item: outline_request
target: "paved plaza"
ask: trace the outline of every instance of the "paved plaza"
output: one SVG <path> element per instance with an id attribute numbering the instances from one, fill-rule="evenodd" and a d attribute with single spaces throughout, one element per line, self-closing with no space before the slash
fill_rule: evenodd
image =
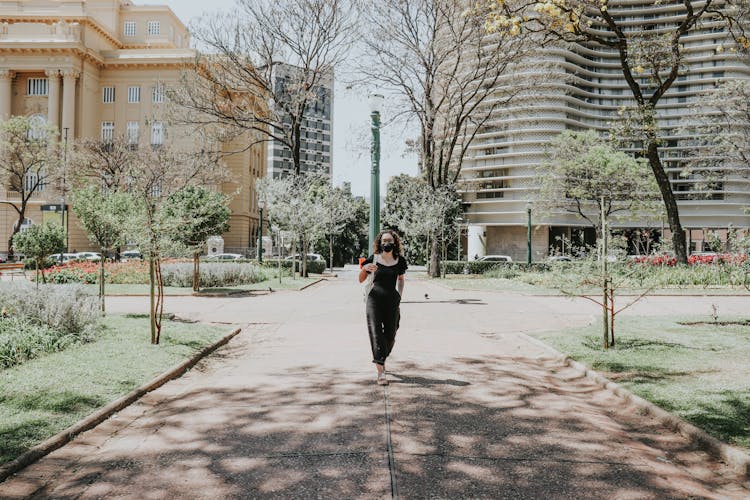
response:
<path id="1" fill-rule="evenodd" d="M 552 353 L 521 334 L 589 323 L 598 312 L 592 303 L 552 297 L 529 297 L 512 293 L 451 291 L 428 280 L 408 280 L 402 306 L 402 320 L 393 355 L 386 364 L 391 384 L 385 388 L 376 385 L 364 317 L 364 306 L 355 273 L 350 270 L 301 292 L 279 292 L 248 297 L 216 298 L 168 297 L 165 309 L 180 317 L 243 327 L 243 332 L 185 376 L 156 390 L 101 425 L 34 464 L 0 486 L 1 497 L 76 498 L 512 498 L 750 498 L 750 491 L 716 460 L 691 446 L 687 440 L 655 424 L 620 399 L 561 363 Z M 714 297 L 651 297 L 624 313 L 643 315 L 709 311 Z M 115 298 L 108 303 L 111 312 L 144 312 L 147 298 Z M 724 315 L 746 311 L 747 297 L 719 298 Z"/>

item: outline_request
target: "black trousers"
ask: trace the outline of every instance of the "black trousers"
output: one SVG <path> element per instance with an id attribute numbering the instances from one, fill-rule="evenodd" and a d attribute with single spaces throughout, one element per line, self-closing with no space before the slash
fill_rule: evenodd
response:
<path id="1" fill-rule="evenodd" d="M 367 324 L 374 363 L 383 365 L 393 348 L 400 319 L 400 296 L 395 290 L 385 293 L 373 288 L 368 297 L 366 307 Z"/>

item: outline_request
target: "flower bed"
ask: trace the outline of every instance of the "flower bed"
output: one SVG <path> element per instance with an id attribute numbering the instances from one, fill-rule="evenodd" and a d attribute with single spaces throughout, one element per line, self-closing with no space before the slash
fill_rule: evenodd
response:
<path id="1" fill-rule="evenodd" d="M 91 284 L 97 283 L 100 271 L 100 263 L 85 261 L 87 262 L 75 262 L 54 266 L 44 271 L 46 279 L 51 283 L 64 284 L 72 283 Z M 148 263 L 140 261 L 132 261 L 128 262 L 105 262 L 105 282 L 112 284 L 136 284 L 148 282 Z"/>
<path id="2" fill-rule="evenodd" d="M 705 255 L 692 255 L 688 257 L 688 265 L 694 265 L 717 264 L 742 265 L 747 259 L 747 254 L 735 254 L 725 253 L 727 254 Z M 657 266 L 677 266 L 677 260 L 675 257 L 654 255 L 655 256 L 644 256 L 635 258 L 632 262 L 639 264 L 645 264 Z"/>

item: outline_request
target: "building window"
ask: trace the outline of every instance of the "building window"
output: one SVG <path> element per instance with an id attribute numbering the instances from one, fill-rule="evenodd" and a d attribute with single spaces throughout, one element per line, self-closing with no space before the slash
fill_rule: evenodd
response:
<path id="1" fill-rule="evenodd" d="M 44 180 L 40 181 L 39 173 L 31 171 L 27 171 L 24 177 L 24 191 L 27 193 L 44 191 L 45 185 Z"/>
<path id="2" fill-rule="evenodd" d="M 125 21 L 124 26 L 124 36 L 128 37 L 132 37 L 136 36 L 136 22 L 134 21 Z"/>
<path id="3" fill-rule="evenodd" d="M 139 122 L 135 121 L 127 121 L 126 136 L 126 141 L 129 146 L 137 146 L 139 139 Z"/>
<path id="4" fill-rule="evenodd" d="M 164 141 L 164 124 L 161 122 L 156 122 L 152 124 L 151 135 L 151 144 L 155 146 L 163 145 Z"/>
<path id="5" fill-rule="evenodd" d="M 27 95 L 32 96 L 44 96 L 48 95 L 48 79 L 44 78 L 29 78 L 27 85 Z"/>
<path id="6" fill-rule="evenodd" d="M 128 87 L 128 103 L 139 103 L 140 101 L 140 87 L 136 86 L 130 86 L 132 87 Z"/>
<path id="7" fill-rule="evenodd" d="M 115 101 L 115 87 L 111 86 L 109 87 L 103 87 L 102 92 L 103 103 L 114 103 Z"/>
<path id="8" fill-rule="evenodd" d="M 151 35 L 159 35 L 160 33 L 160 22 L 158 21 L 149 21 L 148 24 L 148 34 Z"/>
<path id="9" fill-rule="evenodd" d="M 163 85 L 158 85 L 153 87 L 152 94 L 152 99 L 153 103 L 163 103 L 165 100 L 165 90 Z"/>
<path id="10" fill-rule="evenodd" d="M 114 122 L 102 122 L 101 129 L 101 137 L 102 143 L 107 144 L 112 144 L 114 140 Z"/>

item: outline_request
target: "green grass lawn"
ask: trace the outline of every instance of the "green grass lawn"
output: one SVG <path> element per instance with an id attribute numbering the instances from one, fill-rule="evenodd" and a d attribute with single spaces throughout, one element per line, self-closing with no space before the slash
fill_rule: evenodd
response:
<path id="1" fill-rule="evenodd" d="M 606 351 L 601 348 L 601 323 L 583 328 L 534 335 L 540 339 L 624 386 L 636 394 L 679 416 L 723 440 L 750 450 L 750 326 L 731 325 L 719 326 L 714 324 L 689 326 L 681 325 L 677 321 L 713 321 L 709 318 L 645 317 L 623 316 L 616 324 L 616 346 Z M 720 317 L 719 322 L 744 319 Z"/>
<path id="2" fill-rule="evenodd" d="M 202 288 L 200 292 L 211 293 L 234 293 L 246 291 L 263 290 L 268 290 L 269 287 L 275 290 L 297 290 L 319 279 L 318 277 L 300 278 L 293 279 L 287 276 L 282 278 L 281 284 L 277 278 L 248 285 L 240 285 L 228 287 L 216 288 Z M 105 290 L 107 295 L 132 295 L 136 296 L 149 294 L 149 288 L 147 284 L 107 284 Z M 165 295 L 192 295 L 192 288 L 188 287 L 164 287 Z M 86 285 L 91 291 L 91 293 L 98 293 L 98 285 Z"/>
<path id="3" fill-rule="evenodd" d="M 478 290 L 518 292 L 532 295 L 537 294 L 543 295 L 554 294 L 563 295 L 559 290 L 552 288 L 526 283 L 518 279 L 496 278 L 489 278 L 480 276 L 449 275 L 444 279 L 439 279 L 439 283 L 452 289 Z M 695 286 L 666 287 L 652 290 L 651 294 L 690 295 L 714 295 L 718 296 L 725 295 L 750 294 L 744 287 L 718 286 L 705 286 L 697 285 Z M 620 293 L 625 293 L 631 295 L 640 294 L 646 290 L 639 288 L 619 288 Z M 598 289 L 592 288 L 585 293 L 595 294 L 600 293 Z"/>
<path id="4" fill-rule="evenodd" d="M 186 359 L 193 353 L 228 333 L 227 327 L 220 327 L 164 321 L 160 346 L 151 346 L 148 319 L 124 316 L 108 316 L 96 341 L 44 356 L 15 367 L 0 371 L 0 463 L 5 463 L 84 417 Z"/>

